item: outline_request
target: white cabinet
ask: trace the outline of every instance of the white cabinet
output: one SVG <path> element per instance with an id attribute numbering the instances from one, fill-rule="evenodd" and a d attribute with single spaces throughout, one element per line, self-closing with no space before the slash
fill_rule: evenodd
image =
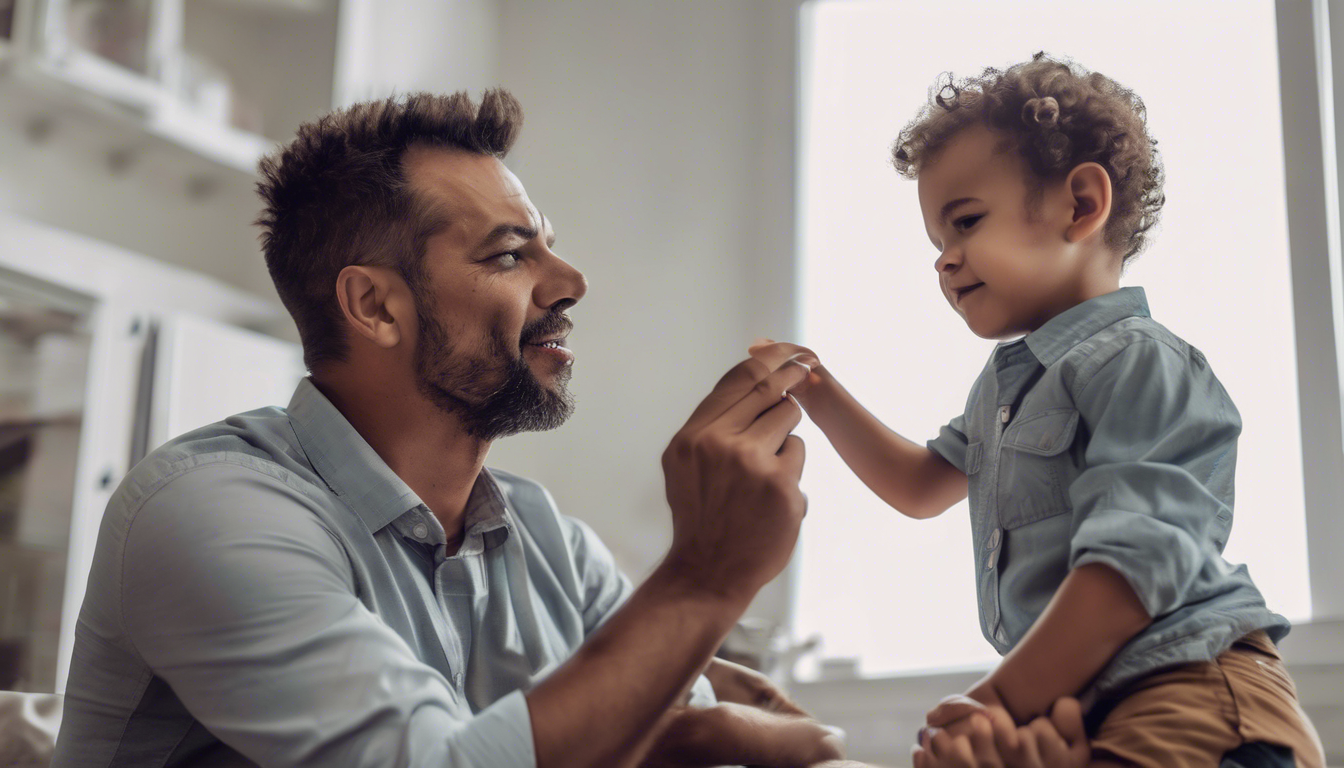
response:
<path id="1" fill-rule="evenodd" d="M 62 691 L 98 528 L 106 502 L 131 465 L 145 453 L 175 435 L 235 413 L 266 405 L 285 405 L 304 372 L 299 346 L 250 329 L 275 326 L 284 313 L 276 303 L 255 297 L 196 274 L 176 269 L 78 236 L 15 219 L 0 217 L 0 689 Z"/>

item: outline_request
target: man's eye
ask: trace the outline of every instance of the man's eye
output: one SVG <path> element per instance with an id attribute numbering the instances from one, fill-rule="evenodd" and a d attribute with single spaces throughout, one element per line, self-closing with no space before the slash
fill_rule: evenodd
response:
<path id="1" fill-rule="evenodd" d="M 965 229 L 974 225 L 984 215 L 970 215 L 959 219 L 954 222 L 954 226 L 959 229 Z"/>
<path id="2" fill-rule="evenodd" d="M 516 252 L 508 252 L 497 255 L 495 258 L 501 261 L 502 265 L 508 267 L 516 266 L 515 265 L 522 257 Z"/>

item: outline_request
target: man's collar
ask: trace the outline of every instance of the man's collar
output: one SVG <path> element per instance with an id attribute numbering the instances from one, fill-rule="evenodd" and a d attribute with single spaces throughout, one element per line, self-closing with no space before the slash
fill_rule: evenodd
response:
<path id="1" fill-rule="evenodd" d="M 1059 314 L 1025 337 L 1026 345 L 1041 364 L 1047 368 L 1056 362 L 1077 345 L 1103 329 L 1127 317 L 1150 317 L 1145 291 L 1139 286 L 1125 288 L 1087 300 Z"/>
<path id="2" fill-rule="evenodd" d="M 344 501 L 364 523 L 372 534 L 413 510 L 423 506 L 430 521 L 433 517 L 416 493 L 388 466 L 341 413 L 307 377 L 298 384 L 287 410 L 296 436 L 314 469 L 333 492 Z M 464 525 L 465 532 L 485 534 L 508 525 L 506 496 L 488 469 L 483 467 L 474 484 L 467 503 Z M 443 538 L 443 530 L 436 525 L 440 542 Z"/>
<path id="3" fill-rule="evenodd" d="M 341 413 L 318 389 L 309 378 L 304 378 L 298 385 L 287 409 L 296 437 L 316 472 L 328 486 L 363 521 L 370 532 L 376 532 L 407 511 L 422 504 L 421 498 L 395 474 Z"/>

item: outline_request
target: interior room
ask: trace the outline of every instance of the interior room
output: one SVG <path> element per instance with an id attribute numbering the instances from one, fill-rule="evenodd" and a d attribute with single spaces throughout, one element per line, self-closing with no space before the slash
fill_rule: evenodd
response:
<path id="1" fill-rule="evenodd" d="M 1148 249 L 1120 275 L 1120 286 L 1144 288 L 1155 320 L 1203 353 L 1240 413 L 1235 520 L 1221 557 L 1247 567 L 1267 606 L 1294 625 L 1278 647 L 1330 765 L 1344 766 L 1344 372 L 1344 273 L 1340 229 L 1344 100 L 1344 3 L 1336 0 L 1021 0 L 720 0 L 0 0 L 0 756 L 48 754 L 57 733 L 104 512 L 136 463 L 178 435 L 260 406 L 284 407 L 308 372 L 298 332 L 262 257 L 258 163 L 293 141 L 299 126 L 356 103 L 422 92 L 510 90 L 526 117 L 504 161 L 555 234 L 554 252 L 587 277 L 586 295 L 570 309 L 574 413 L 562 427 L 504 437 L 490 445 L 485 465 L 541 483 L 559 511 L 588 525 L 636 588 L 658 570 L 674 541 L 663 452 L 712 387 L 763 338 L 809 347 L 875 417 L 921 447 L 962 411 L 997 342 L 972 333 L 943 296 L 917 183 L 893 169 L 893 141 L 933 97 L 945 72 L 959 79 L 1028 60 L 1039 50 L 1104 74 L 1139 94 L 1164 164 L 1166 203 Z M 976 612 L 979 559 L 966 500 L 931 521 L 900 515 L 857 478 L 819 427 L 805 416 L 793 432 L 807 445 L 800 485 L 808 510 L 790 560 L 733 622 L 716 654 L 760 672 L 815 719 L 838 730 L 847 760 L 908 767 L 928 711 L 945 696 L 965 692 L 1001 661 Z"/>

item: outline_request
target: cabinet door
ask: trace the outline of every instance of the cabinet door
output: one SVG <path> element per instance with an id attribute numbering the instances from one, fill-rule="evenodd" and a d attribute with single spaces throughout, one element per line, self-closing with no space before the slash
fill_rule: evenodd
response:
<path id="1" fill-rule="evenodd" d="M 151 356 L 145 367 L 139 407 L 145 452 L 187 431 L 222 419 L 233 414 L 266 406 L 286 406 L 301 378 L 306 374 L 299 345 L 233 326 L 188 315 L 172 315 L 158 318 Z"/>

